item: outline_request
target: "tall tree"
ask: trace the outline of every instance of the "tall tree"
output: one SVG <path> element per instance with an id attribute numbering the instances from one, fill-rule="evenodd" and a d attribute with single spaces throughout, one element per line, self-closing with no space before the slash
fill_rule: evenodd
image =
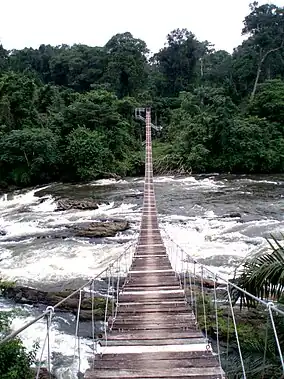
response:
<path id="1" fill-rule="evenodd" d="M 196 39 L 194 34 L 186 29 L 175 29 L 167 37 L 167 45 L 156 54 L 153 58 L 153 63 L 158 66 L 158 70 L 162 75 L 164 83 L 162 83 L 164 96 L 175 96 L 179 94 L 179 92 L 190 89 L 190 85 L 194 83 L 197 75 L 196 70 L 197 62 L 206 54 L 208 47 L 208 42 L 202 43 Z M 202 66 L 200 66 L 201 73 L 202 75 Z"/>
<path id="2" fill-rule="evenodd" d="M 1 73 L 8 68 L 8 51 L 4 49 L 3 45 L 1 43 L 0 45 L 0 73 Z"/>
<path id="3" fill-rule="evenodd" d="M 131 33 L 127 32 L 122 34 L 117 34 L 110 39 L 105 46 L 105 48 L 107 55 L 107 65 L 106 69 L 105 80 L 110 83 L 110 88 L 115 91 L 118 97 L 121 98 L 125 96 L 134 96 L 146 86 L 147 74 L 147 59 L 146 57 L 148 50 L 145 42 L 139 39 L 134 38 Z"/>
<path id="4" fill-rule="evenodd" d="M 253 88 L 250 99 L 253 100 L 259 80 L 262 68 L 264 63 L 269 56 L 283 48 L 284 44 L 284 8 L 280 8 L 273 4 L 267 4 L 258 6 L 258 2 L 255 2 L 250 5 L 251 13 L 245 18 L 244 22 L 243 35 L 249 35 L 252 39 L 257 56 L 257 69 Z"/>

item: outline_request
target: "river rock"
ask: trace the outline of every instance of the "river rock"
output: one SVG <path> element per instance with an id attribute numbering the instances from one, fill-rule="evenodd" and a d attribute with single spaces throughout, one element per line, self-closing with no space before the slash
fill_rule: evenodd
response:
<path id="1" fill-rule="evenodd" d="M 111 220 L 113 221 L 98 222 L 94 222 L 85 227 L 80 227 L 75 229 L 75 236 L 79 237 L 98 238 L 109 237 L 113 237 L 119 232 L 124 231 L 130 228 L 129 222 L 124 220 Z"/>
<path id="2" fill-rule="evenodd" d="M 226 214 L 221 217 L 225 218 L 240 218 L 242 217 L 240 213 L 238 212 L 233 212 Z"/>
<path id="3" fill-rule="evenodd" d="M 63 211 L 72 209 L 85 210 L 95 210 L 99 208 L 98 203 L 93 201 L 87 200 L 77 200 L 65 199 L 61 199 L 57 201 L 57 207 L 56 211 Z"/>
<path id="4" fill-rule="evenodd" d="M 95 222 L 85 222 L 75 225 L 61 225 L 66 227 L 61 230 L 56 229 L 45 232 L 38 232 L 33 235 L 34 238 L 41 239 L 64 239 L 73 237 L 98 238 L 113 237 L 119 232 L 125 231 L 130 228 L 129 222 L 125 220 L 107 220 L 99 220 Z M 18 237 L 5 237 L 5 234 L 0 234 L 4 237 L 0 241 L 10 241 L 17 242 L 25 239 L 26 237 L 22 235 Z"/>

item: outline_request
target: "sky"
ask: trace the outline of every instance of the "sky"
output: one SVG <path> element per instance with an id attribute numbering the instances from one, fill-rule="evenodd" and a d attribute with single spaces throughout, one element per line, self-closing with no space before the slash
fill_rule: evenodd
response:
<path id="1" fill-rule="evenodd" d="M 26 47 L 38 48 L 40 44 L 49 44 L 54 45 L 79 43 L 94 46 L 103 46 L 115 33 L 131 32 L 134 37 L 143 39 L 151 51 L 156 52 L 163 47 L 168 33 L 177 28 L 186 28 L 194 33 L 199 40 L 212 42 L 216 49 L 222 49 L 232 52 L 234 48 L 242 42 L 241 32 L 243 19 L 249 12 L 249 3 L 254 0 L 147 0 L 141 1 L 133 0 L 0 0 L 0 12 L 1 16 L 0 31 L 0 41 L 6 49 L 20 49 Z M 279 6 L 283 5 L 283 1 L 276 0 L 272 2 Z M 260 0 L 259 4 L 270 2 Z"/>

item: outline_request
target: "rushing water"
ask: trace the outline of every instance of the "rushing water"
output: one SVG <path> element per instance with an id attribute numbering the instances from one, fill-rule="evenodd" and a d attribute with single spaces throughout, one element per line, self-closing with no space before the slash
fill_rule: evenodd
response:
<path id="1" fill-rule="evenodd" d="M 127 243 L 137 237 L 143 200 L 143 179 L 136 178 L 122 181 L 106 180 L 99 181 L 86 185 L 73 185 L 53 184 L 40 189 L 32 190 L 0 196 L 0 276 L 5 279 L 16 280 L 21 283 L 41 288 L 57 288 L 59 284 L 74 288 L 100 271 L 122 251 Z M 242 177 L 213 175 L 205 176 L 176 178 L 172 177 L 155 177 L 155 184 L 157 203 L 161 228 L 198 260 L 224 273 L 232 272 L 241 262 L 247 256 L 267 248 L 266 238 L 273 234 L 279 237 L 284 228 L 284 176 Z M 106 218 L 122 218 L 131 221 L 131 229 L 112 238 L 93 240 L 71 237 L 63 240 L 57 238 L 37 239 L 39 233 L 51 236 L 71 225 L 75 225 L 80 222 Z M 54 342 L 54 349 L 59 355 L 72 356 L 73 340 L 67 326 L 72 324 L 71 320 L 59 315 L 52 326 L 61 333 Z M 56 212 L 56 199 L 60 196 L 75 199 L 92 199 L 100 202 L 100 208 L 94 211 L 83 211 L 75 210 Z M 40 323 L 32 329 L 22 334 L 28 346 L 33 342 L 35 335 L 44 337 L 44 324 Z M 23 317 L 34 315 L 38 312 L 26 307 L 21 309 L 25 314 L 16 318 L 14 322 L 15 328 L 22 323 Z M 82 341 L 82 355 L 87 356 L 90 349 L 87 340 Z M 61 379 L 73 377 L 69 372 L 61 375 Z M 10 303 L 3 301 L 1 306 L 10 307 Z M 54 362 L 55 366 L 60 359 Z"/>

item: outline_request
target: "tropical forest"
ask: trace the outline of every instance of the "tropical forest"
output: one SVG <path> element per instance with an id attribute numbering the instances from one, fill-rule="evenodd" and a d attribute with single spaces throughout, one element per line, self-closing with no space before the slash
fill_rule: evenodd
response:
<path id="1" fill-rule="evenodd" d="M 144 156 L 142 143 L 144 138 L 142 124 L 134 118 L 134 108 L 151 106 L 154 122 L 163 128 L 155 136 L 154 153 L 154 171 L 162 173 L 168 172 L 278 173 L 284 171 L 284 131 L 283 127 L 284 97 L 284 26 L 283 9 L 269 4 L 259 6 L 255 2 L 243 23 L 243 43 L 235 48 L 232 54 L 222 50 L 216 51 L 211 41 L 199 41 L 191 31 L 184 29 L 175 29 L 168 34 L 165 46 L 150 56 L 146 43 L 128 32 L 115 35 L 103 46 L 67 45 L 54 46 L 42 45 L 37 49 L 30 48 L 8 51 L 2 45 L 0 50 L 0 186 L 28 186 L 57 180 L 74 181 L 86 181 L 102 177 L 139 175 L 143 173 Z"/>

